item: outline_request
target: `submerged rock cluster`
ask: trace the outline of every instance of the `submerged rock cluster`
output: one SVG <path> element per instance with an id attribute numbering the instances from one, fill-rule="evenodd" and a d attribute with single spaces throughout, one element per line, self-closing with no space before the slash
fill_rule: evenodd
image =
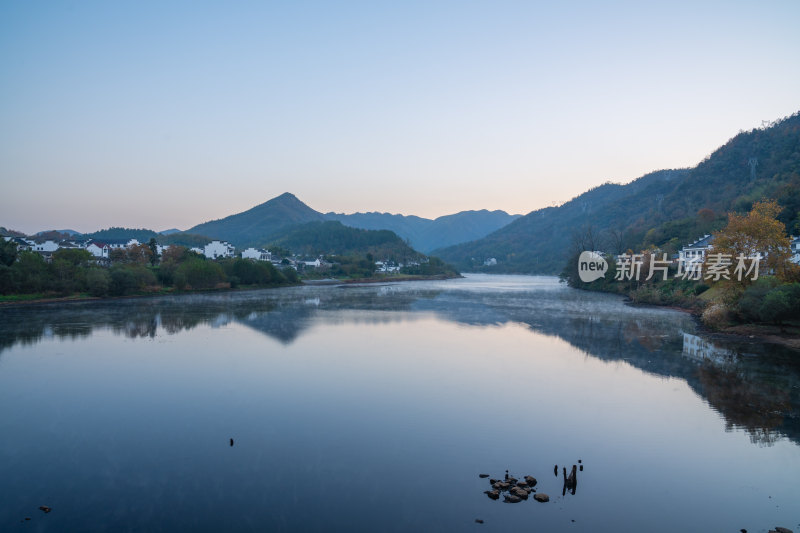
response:
<path id="1" fill-rule="evenodd" d="M 536 478 L 530 475 L 525 475 L 521 481 L 512 476 L 507 469 L 503 480 L 490 478 L 491 490 L 483 491 L 491 500 L 500 500 L 500 495 L 504 497 L 503 501 L 507 503 L 518 503 L 529 498 L 533 493 L 533 499 L 539 502 L 549 502 L 549 495 L 539 492 L 534 488 L 537 484 Z M 568 492 L 576 494 L 578 465 L 573 465 L 568 475 L 566 467 L 562 467 L 563 477 L 562 497 Z M 558 477 L 558 465 L 554 465 L 554 475 Z M 489 478 L 489 474 L 479 474 L 481 479 Z M 580 471 L 583 471 L 582 461 L 578 460 Z"/>
<path id="2" fill-rule="evenodd" d="M 535 477 L 527 475 L 521 480 L 509 475 L 507 470 L 505 476 L 502 480 L 490 478 L 489 481 L 492 488 L 484 492 L 490 499 L 498 500 L 502 494 L 505 503 L 518 503 L 523 500 L 527 500 L 531 494 L 535 492 L 535 488 L 537 481 Z M 549 497 L 544 494 L 535 494 L 534 497 L 537 501 L 548 501 Z M 481 478 L 490 477 L 486 474 L 480 474 Z"/>

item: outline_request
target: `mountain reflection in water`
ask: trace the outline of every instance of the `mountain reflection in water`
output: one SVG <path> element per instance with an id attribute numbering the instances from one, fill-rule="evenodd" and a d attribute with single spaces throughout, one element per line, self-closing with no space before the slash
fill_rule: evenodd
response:
<path id="1" fill-rule="evenodd" d="M 285 289 L 24 306 L 0 309 L 0 353 L 16 344 L 34 344 L 50 337 L 73 339 L 91 336 L 95 330 L 105 329 L 130 338 L 154 337 L 159 330 L 171 335 L 203 325 L 221 327 L 234 321 L 287 345 L 313 326 L 351 320 L 342 310 L 369 311 L 357 319 L 378 322 L 411 320 L 431 314 L 467 327 L 495 327 L 510 323 L 526 324 L 532 331 L 561 338 L 588 356 L 609 361 L 623 361 L 648 373 L 683 379 L 726 420 L 727 429 L 743 428 L 756 445 L 770 445 L 783 436 L 800 444 L 800 358 L 786 348 L 753 343 L 714 342 L 697 334 L 693 320 L 686 314 L 669 310 L 627 306 L 615 296 L 576 291 L 559 285 L 550 278 L 542 278 L 540 283 L 521 291 L 517 286 L 484 286 L 461 282 L 418 282 L 384 285 L 307 286 Z"/>

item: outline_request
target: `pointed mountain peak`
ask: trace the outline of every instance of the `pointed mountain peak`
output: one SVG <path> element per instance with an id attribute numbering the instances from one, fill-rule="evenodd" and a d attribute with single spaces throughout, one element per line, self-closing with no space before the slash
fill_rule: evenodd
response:
<path id="1" fill-rule="evenodd" d="M 276 197 L 271 200 L 272 201 L 284 201 L 288 200 L 295 201 L 299 202 L 300 200 L 293 194 L 289 192 L 286 192 Z"/>

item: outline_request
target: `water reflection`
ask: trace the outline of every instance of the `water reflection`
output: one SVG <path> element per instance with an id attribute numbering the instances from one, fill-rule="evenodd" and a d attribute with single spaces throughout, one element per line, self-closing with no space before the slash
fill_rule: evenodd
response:
<path id="1" fill-rule="evenodd" d="M 358 320 L 385 322 L 409 320 L 430 315 L 468 327 L 496 327 L 511 323 L 524 324 L 535 332 L 563 339 L 590 357 L 610 361 L 622 361 L 653 375 L 681 378 L 725 418 L 728 429 L 745 428 L 754 444 L 770 445 L 783 436 L 800 443 L 800 361 L 789 350 L 757 344 L 733 344 L 713 341 L 698 334 L 691 316 L 670 310 L 629 307 L 616 297 L 570 290 L 547 278 L 529 278 L 533 282 L 487 282 L 488 276 L 448 282 L 385 285 L 302 287 L 278 290 L 17 307 L 0 310 L 0 353 L 16 344 L 31 345 L 48 338 L 74 340 L 87 337 L 100 328 L 130 338 L 153 338 L 160 334 L 172 335 L 204 325 L 217 328 L 235 322 L 287 345 L 318 324 L 334 324 L 356 319 L 341 310 L 359 310 Z"/>
<path id="2" fill-rule="evenodd" d="M 719 347 L 709 340 L 696 335 L 685 333 L 683 335 L 683 355 L 700 363 L 707 363 L 718 366 L 724 366 L 735 365 L 738 360 L 737 354 L 731 350 Z"/>

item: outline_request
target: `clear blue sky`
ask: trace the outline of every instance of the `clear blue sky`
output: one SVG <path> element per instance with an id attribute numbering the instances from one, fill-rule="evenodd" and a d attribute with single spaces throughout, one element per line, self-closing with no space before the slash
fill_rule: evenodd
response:
<path id="1" fill-rule="evenodd" d="M 184 229 L 201 222 L 239 212 L 288 190 L 317 210 L 344 212 L 375 210 L 433 217 L 466 209 L 499 209 L 519 213 L 562 202 L 606 180 L 626 182 L 655 169 L 692 166 L 738 131 L 800 111 L 800 1 L 720 2 L 406 2 L 38 2 L 5 0 L 0 7 L 0 225 L 29 232 L 57 227 L 88 231 L 112 225 Z"/>

